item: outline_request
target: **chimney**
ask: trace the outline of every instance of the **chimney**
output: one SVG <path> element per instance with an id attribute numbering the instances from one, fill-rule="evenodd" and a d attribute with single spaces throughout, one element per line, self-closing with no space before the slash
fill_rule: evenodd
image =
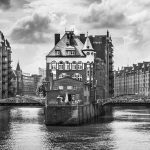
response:
<path id="1" fill-rule="evenodd" d="M 85 36 L 85 34 L 80 34 L 80 41 L 84 44 L 86 39 Z"/>
<path id="2" fill-rule="evenodd" d="M 55 35 L 55 46 L 60 40 L 60 35 L 61 34 L 57 33 Z"/>

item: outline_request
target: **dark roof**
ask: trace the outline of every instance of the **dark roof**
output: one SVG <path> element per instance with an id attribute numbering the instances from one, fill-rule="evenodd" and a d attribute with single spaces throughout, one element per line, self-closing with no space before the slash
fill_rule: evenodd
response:
<path id="1" fill-rule="evenodd" d="M 84 45 L 83 44 L 74 34 L 74 33 L 70 31 L 70 33 L 68 30 L 60 40 L 49 53 L 47 56 L 56 56 L 55 54 L 55 50 L 60 50 L 62 56 L 66 56 L 66 50 L 74 50 L 76 51 L 76 55 L 80 56 L 84 56 L 83 52 L 82 54 L 82 49 Z"/>

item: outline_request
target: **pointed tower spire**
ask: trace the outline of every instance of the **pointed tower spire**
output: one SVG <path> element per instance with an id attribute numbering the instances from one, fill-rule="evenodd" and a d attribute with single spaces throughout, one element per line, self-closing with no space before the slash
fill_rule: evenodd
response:
<path id="1" fill-rule="evenodd" d="M 16 71 L 21 71 L 19 61 L 18 61 L 16 69 Z"/>
<path id="2" fill-rule="evenodd" d="M 88 31 L 87 33 L 87 37 L 85 43 L 83 47 L 83 50 L 88 50 L 86 49 L 94 50 L 92 46 L 91 42 L 88 36 Z"/>
<path id="3" fill-rule="evenodd" d="M 107 29 L 107 37 L 109 37 L 109 31 Z"/>

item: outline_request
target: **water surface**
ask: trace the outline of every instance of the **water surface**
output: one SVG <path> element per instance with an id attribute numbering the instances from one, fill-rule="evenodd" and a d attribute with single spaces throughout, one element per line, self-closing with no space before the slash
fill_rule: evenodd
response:
<path id="1" fill-rule="evenodd" d="M 104 118 L 99 118 L 96 122 L 86 125 L 71 127 L 49 126 L 45 126 L 44 121 L 44 116 L 42 108 L 26 108 L 16 107 L 5 110 L 0 112 L 0 150 L 89 150 L 126 150 L 150 150 L 150 108 L 146 107 L 135 107 L 114 107 L 111 115 Z"/>

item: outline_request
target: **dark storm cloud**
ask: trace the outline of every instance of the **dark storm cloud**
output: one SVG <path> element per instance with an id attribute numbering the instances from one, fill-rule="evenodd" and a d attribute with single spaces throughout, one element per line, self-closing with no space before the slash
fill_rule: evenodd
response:
<path id="1" fill-rule="evenodd" d="M 49 38 L 47 36 L 47 32 L 49 35 L 49 32 L 53 30 L 51 24 L 51 19 L 48 15 L 44 16 L 37 13 L 35 13 L 31 16 L 25 17 L 17 22 L 12 29 L 10 36 L 13 41 L 20 43 L 40 43 L 47 42 Z"/>
<path id="2" fill-rule="evenodd" d="M 10 8 L 10 0 L 0 0 L 0 9 L 6 10 Z"/>

